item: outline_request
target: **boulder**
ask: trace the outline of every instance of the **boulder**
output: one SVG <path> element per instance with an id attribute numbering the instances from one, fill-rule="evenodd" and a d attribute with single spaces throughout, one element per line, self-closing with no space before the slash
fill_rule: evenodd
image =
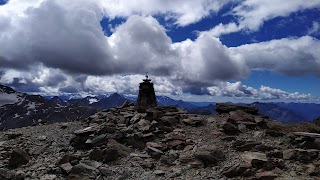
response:
<path id="1" fill-rule="evenodd" d="M 199 147 L 201 148 L 197 148 L 194 154 L 194 157 L 200 160 L 204 163 L 205 166 L 215 165 L 219 162 L 225 160 L 225 156 L 222 150 L 221 150 L 216 147 Z"/>
<path id="2" fill-rule="evenodd" d="M 99 172 L 96 168 L 83 163 L 79 163 L 78 165 L 72 167 L 71 171 L 68 177 L 66 178 L 69 180 L 80 180 L 78 179 L 85 180 L 96 179 Z"/>
<path id="3" fill-rule="evenodd" d="M 239 134 L 240 131 L 239 131 L 238 127 L 230 122 L 225 122 L 222 126 L 223 132 L 226 134 L 231 135 L 235 135 Z"/>
<path id="4" fill-rule="evenodd" d="M 10 157 L 9 162 L 9 167 L 14 168 L 16 168 L 22 165 L 24 165 L 28 163 L 31 158 L 30 157 L 25 151 L 19 148 L 17 148 L 13 150 Z"/>
<path id="5" fill-rule="evenodd" d="M 267 158 L 266 154 L 258 152 L 248 152 L 243 154 L 242 155 L 242 159 L 246 162 L 251 164 L 253 168 L 254 167 L 259 169 L 262 168 L 267 162 Z"/>

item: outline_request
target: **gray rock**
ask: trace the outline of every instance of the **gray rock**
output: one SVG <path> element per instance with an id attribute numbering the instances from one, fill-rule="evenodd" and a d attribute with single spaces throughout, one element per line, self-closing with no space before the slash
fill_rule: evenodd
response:
<path id="1" fill-rule="evenodd" d="M 258 152 L 248 152 L 243 154 L 242 153 L 242 158 L 245 162 L 250 163 L 253 167 L 257 168 L 261 168 L 265 165 L 267 161 L 267 157 L 266 154 Z"/>
<path id="2" fill-rule="evenodd" d="M 161 170 L 155 170 L 153 173 L 158 176 L 162 176 L 165 175 L 165 172 Z"/>

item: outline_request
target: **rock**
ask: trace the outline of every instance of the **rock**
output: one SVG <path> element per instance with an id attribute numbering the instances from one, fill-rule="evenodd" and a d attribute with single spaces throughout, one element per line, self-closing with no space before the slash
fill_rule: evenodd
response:
<path id="1" fill-rule="evenodd" d="M 165 125 L 169 126 L 173 126 L 179 123 L 179 119 L 178 119 L 174 116 L 164 116 L 160 118 L 160 122 L 161 120 Z"/>
<path id="2" fill-rule="evenodd" d="M 109 141 L 107 145 L 107 146 L 109 149 L 113 149 L 117 150 L 117 152 L 121 157 L 125 157 L 129 155 L 130 153 L 131 151 L 132 153 L 132 149 L 124 145 L 119 143 L 116 141 L 112 139 L 109 139 Z"/>
<path id="3" fill-rule="evenodd" d="M 53 180 L 57 179 L 57 176 L 52 174 L 46 174 L 39 179 L 41 180 Z"/>
<path id="4" fill-rule="evenodd" d="M 161 170 L 155 170 L 153 173 L 158 176 L 162 176 L 165 175 L 165 172 Z"/>
<path id="5" fill-rule="evenodd" d="M 60 126 L 61 129 L 65 129 L 70 125 L 67 123 L 61 123 Z"/>
<path id="6" fill-rule="evenodd" d="M 267 129 L 266 131 L 266 135 L 268 135 L 272 137 L 281 137 L 285 135 L 285 134 L 279 131 L 270 129 Z"/>
<path id="7" fill-rule="evenodd" d="M 31 158 L 30 157 L 25 151 L 19 148 L 17 148 L 13 150 L 10 157 L 9 162 L 9 167 L 12 168 L 16 168 L 22 165 L 24 165 L 28 163 Z"/>
<path id="8" fill-rule="evenodd" d="M 229 135 L 235 135 L 239 134 L 240 131 L 239 131 L 238 127 L 230 122 L 225 122 L 222 126 L 223 132 Z"/>
<path id="9" fill-rule="evenodd" d="M 257 115 L 258 113 L 258 109 L 256 107 L 248 106 L 243 106 L 231 104 L 219 103 L 217 103 L 216 106 L 216 110 L 219 114 L 228 113 L 232 111 L 241 110 L 249 114 Z"/>
<path id="10" fill-rule="evenodd" d="M 75 155 L 70 154 L 66 154 L 59 160 L 58 164 L 61 164 L 70 163 L 75 160 L 79 161 L 81 158 Z"/>
<path id="11" fill-rule="evenodd" d="M 262 180 L 272 180 L 278 177 L 278 175 L 277 175 L 271 171 L 262 171 L 264 172 L 260 172 L 256 173 L 256 175 L 257 179 Z"/>
<path id="12" fill-rule="evenodd" d="M 150 147 L 147 147 L 148 154 L 152 157 L 155 158 L 159 158 L 162 154 L 163 156 L 164 152 L 156 148 L 152 147 L 148 146 Z"/>
<path id="13" fill-rule="evenodd" d="M 283 152 L 283 158 L 288 160 L 290 159 L 302 162 L 302 163 L 306 163 L 311 162 L 317 158 L 319 153 L 319 150 L 313 149 L 303 150 L 305 149 L 289 149 L 284 151 Z"/>
<path id="14" fill-rule="evenodd" d="M 99 130 L 98 126 L 88 126 L 90 127 L 86 127 L 86 128 L 75 131 L 74 134 L 79 135 L 86 135 L 94 133 L 94 132 Z"/>
<path id="15" fill-rule="evenodd" d="M 92 146 L 96 147 L 99 146 L 107 144 L 108 142 L 107 134 L 102 134 L 100 135 L 95 137 L 91 140 L 89 142 L 87 141 L 86 143 L 91 145 Z"/>
<path id="16" fill-rule="evenodd" d="M 139 120 L 145 116 L 140 113 L 137 114 L 135 114 L 130 120 L 130 124 L 134 124 L 138 122 L 139 121 L 141 121 Z"/>
<path id="17" fill-rule="evenodd" d="M 100 161 L 104 160 L 102 159 L 103 155 L 103 151 L 100 149 L 95 148 L 95 149 L 92 150 L 89 154 L 89 159 L 91 160 Z"/>
<path id="18" fill-rule="evenodd" d="M 209 117 L 209 119 L 208 117 L 206 121 L 208 122 L 206 123 L 212 123 L 217 121 L 217 119 L 213 117 Z"/>
<path id="19" fill-rule="evenodd" d="M 60 167 L 63 171 L 64 172 L 67 174 L 69 174 L 71 171 L 73 167 L 70 163 L 63 163 L 65 164 L 61 164 Z"/>
<path id="20" fill-rule="evenodd" d="M 186 119 L 183 119 L 182 122 L 187 125 L 193 126 L 197 127 L 195 126 L 199 126 L 203 124 L 204 120 L 202 117 L 190 117 Z"/>
<path id="21" fill-rule="evenodd" d="M 229 119 L 231 119 L 237 122 L 238 123 L 242 121 L 245 122 L 255 122 L 254 118 L 250 115 L 242 110 L 235 110 L 237 111 L 233 111 L 229 112 L 230 116 Z"/>
<path id="22" fill-rule="evenodd" d="M 45 141 L 47 138 L 47 136 L 45 136 L 41 135 L 43 136 L 38 136 L 38 138 L 37 139 L 41 141 Z"/>
<path id="23" fill-rule="evenodd" d="M 121 109 L 127 107 L 129 107 L 131 103 L 127 100 L 120 106 L 118 107 L 121 108 Z"/>
<path id="24" fill-rule="evenodd" d="M 261 142 L 247 141 L 241 141 L 239 140 L 233 143 L 233 148 L 234 146 L 236 150 L 241 151 L 249 151 L 251 150 L 256 146 L 261 144 Z"/>
<path id="25" fill-rule="evenodd" d="M 180 163 L 189 165 L 190 166 L 194 168 L 201 168 L 203 165 L 202 161 L 197 159 L 193 156 L 189 155 L 180 155 L 179 158 Z"/>
<path id="26" fill-rule="evenodd" d="M 185 141 L 186 139 L 183 134 L 177 133 L 169 133 L 171 134 L 167 134 L 166 137 L 168 140 L 178 140 Z"/>
<path id="27" fill-rule="evenodd" d="M 194 153 L 194 157 L 202 161 L 203 162 L 205 166 L 214 165 L 215 165 L 219 162 L 225 160 L 224 152 L 216 147 L 201 147 L 195 150 L 197 151 Z"/>
<path id="28" fill-rule="evenodd" d="M 6 132 L 5 134 L 8 138 L 9 139 L 15 139 L 23 135 L 22 133 L 10 132 Z"/>
<path id="29" fill-rule="evenodd" d="M 320 138 L 320 134 L 316 133 L 301 132 L 294 132 L 294 135 L 299 136 L 308 137 L 316 139 L 316 138 Z"/>
<path id="30" fill-rule="evenodd" d="M 115 149 L 107 149 L 103 151 L 103 162 L 105 162 L 105 163 L 118 160 L 119 156 L 118 151 Z"/>
<path id="31" fill-rule="evenodd" d="M 99 167 L 98 169 L 101 175 L 107 177 L 111 176 L 113 173 L 111 170 L 105 167 Z"/>
<path id="32" fill-rule="evenodd" d="M 251 176 L 253 173 L 250 168 L 251 168 L 251 164 L 245 163 L 241 164 L 237 164 L 230 167 L 225 167 L 222 172 L 222 174 L 229 178 L 233 178 L 239 176 Z"/>
<path id="33" fill-rule="evenodd" d="M 90 166 L 82 163 L 80 163 L 77 165 L 72 167 L 71 171 L 68 177 L 66 178 L 69 180 L 77 180 L 82 179 L 80 180 L 87 179 L 95 179 L 97 176 L 99 172 L 96 168 Z"/>
<path id="34" fill-rule="evenodd" d="M 133 157 L 145 158 L 149 158 L 151 157 L 147 154 L 142 154 L 134 153 L 130 153 L 130 156 Z"/>
<path id="35" fill-rule="evenodd" d="M 39 155 L 43 153 L 44 151 L 45 153 L 45 151 L 48 147 L 48 145 L 43 145 L 45 146 L 37 146 L 29 150 L 29 154 L 32 155 Z"/>
<path id="36" fill-rule="evenodd" d="M 13 178 L 14 174 L 8 170 L 1 168 L 0 169 L 0 179 L 3 180 L 11 180 Z"/>
<path id="37" fill-rule="evenodd" d="M 258 152 L 248 152 L 243 154 L 242 153 L 242 158 L 245 162 L 250 163 L 253 167 L 257 168 L 261 168 L 265 165 L 267 161 L 267 157 L 266 154 Z"/>
<path id="38" fill-rule="evenodd" d="M 142 141 L 138 135 L 134 134 L 130 135 L 128 135 L 124 140 L 127 144 L 132 146 L 134 148 L 140 149 L 144 149 L 146 145 L 145 146 L 145 142 Z"/>
<path id="39" fill-rule="evenodd" d="M 180 149 L 180 150 L 184 148 L 185 146 L 185 141 L 177 140 L 171 140 L 167 142 L 168 147 L 172 149 Z"/>

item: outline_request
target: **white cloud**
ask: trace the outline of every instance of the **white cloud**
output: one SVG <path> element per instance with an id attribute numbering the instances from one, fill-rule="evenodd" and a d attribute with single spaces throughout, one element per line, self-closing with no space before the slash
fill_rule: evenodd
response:
<path id="1" fill-rule="evenodd" d="M 312 94 L 303 94 L 296 92 L 291 93 L 280 89 L 272 88 L 267 86 L 261 85 L 260 89 L 255 89 L 249 86 L 244 85 L 239 81 L 234 83 L 226 82 L 221 82 L 215 86 L 208 87 L 208 90 L 211 95 L 218 96 L 232 97 L 241 99 L 246 98 L 252 99 L 255 100 L 280 100 L 285 101 L 283 100 L 296 101 L 307 102 L 316 101 L 313 96 L 310 95 Z"/>
<path id="2" fill-rule="evenodd" d="M 248 75 L 251 70 L 269 70 L 291 75 L 301 75 L 305 74 L 320 75 L 320 44 L 319 40 L 308 36 L 297 38 L 288 38 L 257 43 L 231 48 L 226 47 L 216 36 L 237 31 L 243 27 L 255 30 L 265 21 L 276 16 L 284 16 L 299 10 L 318 6 L 318 1 L 308 1 L 303 5 L 298 1 L 292 1 L 287 10 L 285 5 L 274 6 L 276 1 L 243 1 L 234 9 L 233 14 L 239 16 L 239 22 L 225 25 L 221 24 L 208 33 L 201 33 L 194 41 L 189 39 L 179 42 L 173 43 L 166 33 L 166 29 L 151 15 L 165 14 L 175 19 L 179 25 L 185 25 L 196 22 L 211 13 L 219 10 L 227 1 L 211 1 L 207 0 L 197 1 L 155 1 L 145 0 L 143 6 L 135 1 L 118 1 L 52 0 L 48 1 L 36 0 L 12 0 L 7 4 L 0 7 L 0 64 L 5 73 L 0 76 L 0 82 L 7 84 L 30 84 L 45 92 L 51 93 L 66 92 L 91 92 L 95 93 L 112 92 L 135 93 L 142 76 L 133 74 L 143 74 L 148 71 L 154 77 L 156 92 L 167 94 L 180 94 L 185 91 L 206 93 L 205 89 L 207 86 L 212 94 L 238 96 L 245 95 L 249 92 L 253 95 L 264 93 L 268 96 L 273 97 L 272 92 L 264 92 L 267 88 L 256 90 L 238 83 L 233 83 L 221 85 L 225 91 L 212 86 L 221 81 L 234 80 L 240 80 Z M 103 17 L 102 12 L 111 17 L 127 17 L 126 21 L 114 29 L 111 37 L 106 37 L 100 25 L 100 21 Z M 253 18 L 251 23 L 247 22 L 248 18 Z M 193 87 L 202 87 L 197 90 Z"/>
<path id="3" fill-rule="evenodd" d="M 308 30 L 308 34 L 311 35 L 316 35 L 320 34 L 320 23 L 315 21 L 314 21 L 311 28 Z"/>
<path id="4" fill-rule="evenodd" d="M 197 22 L 203 18 L 210 15 L 210 13 L 214 12 L 218 12 L 222 7 L 230 1 L 230 0 L 182 0 L 129 0 L 116 0 L 118 1 L 110 0 L 101 0 L 99 1 L 104 9 L 105 15 L 111 18 L 120 17 L 129 17 L 132 15 L 156 15 L 161 14 L 166 16 L 166 18 L 173 19 L 178 26 L 185 26 Z"/>
<path id="5" fill-rule="evenodd" d="M 238 47 L 230 48 L 231 54 L 237 55 L 253 70 L 267 70 L 274 71 L 289 75 L 303 75 L 308 74 L 318 76 L 320 76 L 320 56 L 318 52 L 320 52 L 320 42 L 318 39 L 307 36 L 297 38 L 285 38 L 277 40 L 273 40 L 265 42 L 256 43 L 244 45 Z"/>
<path id="6" fill-rule="evenodd" d="M 320 7 L 320 0 L 306 0 L 308 1 L 300 0 L 281 1 L 277 0 L 244 0 L 238 5 L 234 7 L 232 11 L 227 13 L 227 15 L 231 15 L 237 19 L 237 25 L 233 22 L 226 24 L 220 24 L 208 31 L 209 34 L 210 32 L 213 36 L 218 37 L 221 35 L 239 31 L 241 30 L 256 31 L 267 21 L 276 17 L 284 17 L 288 16 L 292 13 L 302 11 L 307 9 L 318 8 Z"/>
<path id="7" fill-rule="evenodd" d="M 213 28 L 211 30 L 207 31 L 200 32 L 200 34 L 208 34 L 215 37 L 219 37 L 224 34 L 229 34 L 231 33 L 240 31 L 242 28 L 238 25 L 236 23 L 232 22 L 233 23 L 223 24 L 221 23 Z"/>

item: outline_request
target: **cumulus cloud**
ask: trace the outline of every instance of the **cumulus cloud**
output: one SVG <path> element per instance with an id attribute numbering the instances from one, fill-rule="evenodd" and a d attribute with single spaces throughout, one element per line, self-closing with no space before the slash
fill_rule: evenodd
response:
<path id="1" fill-rule="evenodd" d="M 88 92 L 93 93 L 116 92 L 137 94 L 138 83 L 142 80 L 141 74 L 149 72 L 154 76 L 155 88 L 159 93 L 170 94 L 180 94 L 186 92 L 197 94 L 222 94 L 241 97 L 251 93 L 254 98 L 255 93 L 261 95 L 266 88 L 256 90 L 238 83 L 225 84 L 215 87 L 222 81 L 234 80 L 238 81 L 247 76 L 251 70 L 266 70 L 275 71 L 291 75 L 301 75 L 305 74 L 320 75 L 320 56 L 316 52 L 320 52 L 320 41 L 309 36 L 298 38 L 288 38 L 239 46 L 232 48 L 223 45 L 219 38 L 213 37 L 226 33 L 236 32 L 246 26 L 253 30 L 266 20 L 278 16 L 284 16 L 292 12 L 317 6 L 319 2 L 311 1 L 301 5 L 300 1 L 292 1 L 291 10 L 286 10 L 285 6 L 280 5 L 281 12 L 273 7 L 269 10 L 261 10 L 262 6 L 254 1 L 243 1 L 232 12 L 239 17 L 239 22 L 225 25 L 221 24 L 208 33 L 202 33 L 194 40 L 187 39 L 183 41 L 174 43 L 166 33 L 166 29 L 151 15 L 164 14 L 169 18 L 173 18 L 178 25 L 184 26 L 198 21 L 212 12 L 216 12 L 228 2 L 228 0 L 214 1 L 205 0 L 197 1 L 157 1 L 141 0 L 142 6 L 136 2 L 120 1 L 52 0 L 11 0 L 6 5 L 0 6 L 0 66 L 3 72 L 0 78 L 1 83 L 18 86 L 29 85 L 35 90 L 53 94 L 63 92 L 67 93 Z M 126 21 L 115 28 L 112 35 L 106 37 L 99 22 L 105 16 L 112 18 L 117 17 L 127 17 Z M 271 6 L 274 1 L 266 2 L 258 0 L 262 5 Z M 252 25 L 245 21 L 249 18 L 256 18 Z M 258 17 L 252 17 L 246 14 L 254 13 Z M 223 85 L 225 92 L 220 92 Z"/>
<path id="2" fill-rule="evenodd" d="M 311 75 L 320 76 L 320 55 L 316 52 L 320 52 L 320 42 L 318 39 L 308 36 L 297 38 L 286 38 L 264 42 L 249 44 L 236 47 L 230 48 L 231 54 L 235 54 L 240 56 L 252 70 L 267 70 L 274 71 L 289 75 L 304 75 L 308 74 Z"/>
<path id="3" fill-rule="evenodd" d="M 255 100 L 283 100 L 300 101 L 304 101 L 308 102 L 314 100 L 311 94 L 303 94 L 296 92 L 291 93 L 280 89 L 272 88 L 267 86 L 261 85 L 260 89 L 256 89 L 252 87 L 244 85 L 239 81 L 233 83 L 227 82 L 221 82 L 215 86 L 212 86 L 207 88 L 210 94 L 216 96 L 221 96 L 238 98 L 242 99 L 243 98 L 249 98 Z"/>

